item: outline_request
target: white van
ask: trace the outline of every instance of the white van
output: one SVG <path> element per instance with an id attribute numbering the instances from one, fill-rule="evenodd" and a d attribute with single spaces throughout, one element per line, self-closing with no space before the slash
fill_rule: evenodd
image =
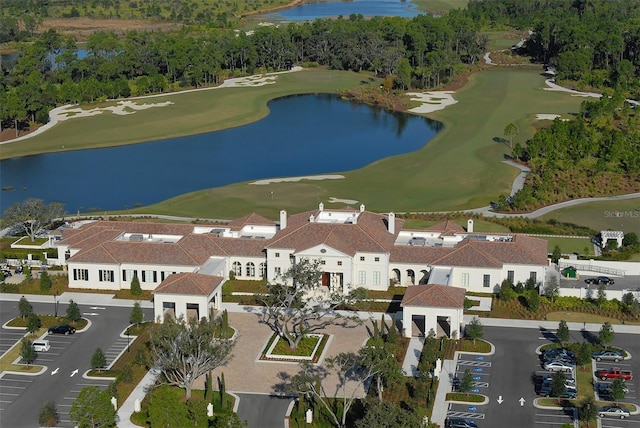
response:
<path id="1" fill-rule="evenodd" d="M 50 350 L 50 344 L 48 340 L 38 340 L 33 342 L 33 347 L 36 352 L 46 352 Z"/>

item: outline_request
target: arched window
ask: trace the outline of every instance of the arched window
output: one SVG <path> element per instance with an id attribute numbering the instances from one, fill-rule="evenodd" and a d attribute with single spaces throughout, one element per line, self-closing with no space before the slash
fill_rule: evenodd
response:
<path id="1" fill-rule="evenodd" d="M 240 262 L 237 261 L 233 263 L 232 268 L 233 271 L 236 276 L 241 276 L 242 274 L 242 266 Z"/>
<path id="2" fill-rule="evenodd" d="M 259 264 L 259 274 L 260 278 L 266 278 L 267 270 L 266 263 L 263 262 Z"/>
<path id="3" fill-rule="evenodd" d="M 250 262 L 246 264 L 246 276 L 253 277 L 255 277 L 255 266 L 253 262 Z"/>

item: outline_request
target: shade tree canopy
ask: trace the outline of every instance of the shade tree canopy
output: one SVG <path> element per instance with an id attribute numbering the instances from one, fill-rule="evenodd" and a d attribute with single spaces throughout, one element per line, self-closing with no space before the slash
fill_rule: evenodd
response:
<path id="1" fill-rule="evenodd" d="M 204 318 L 200 320 L 192 319 L 187 322 L 182 317 L 177 320 L 167 316 L 163 323 L 155 326 L 150 335 L 151 354 L 153 359 L 153 366 L 162 373 L 161 383 L 165 383 L 185 389 L 185 397 L 187 401 L 191 396 L 191 390 L 196 379 L 230 360 L 235 342 L 220 335 L 219 318 L 209 319 Z"/>
<path id="2" fill-rule="evenodd" d="M 335 312 L 339 308 L 347 308 L 363 299 L 366 295 L 366 291 L 363 287 L 350 290 L 346 295 L 339 291 L 320 290 L 323 272 L 320 260 L 301 259 L 287 270 L 277 281 L 268 285 L 267 293 L 255 295 L 264 305 L 261 321 L 269 326 L 274 332 L 287 341 L 291 349 L 296 349 L 303 338 L 310 333 L 321 330 L 329 325 L 340 324 L 361 323 L 354 311 L 352 315 Z"/>
<path id="3" fill-rule="evenodd" d="M 3 216 L 2 223 L 4 227 L 16 227 L 26 234 L 33 243 L 38 235 L 49 227 L 55 220 L 63 217 L 64 213 L 64 204 L 54 203 L 45 206 L 43 199 L 29 198 L 21 203 L 15 203 L 4 211 Z"/>

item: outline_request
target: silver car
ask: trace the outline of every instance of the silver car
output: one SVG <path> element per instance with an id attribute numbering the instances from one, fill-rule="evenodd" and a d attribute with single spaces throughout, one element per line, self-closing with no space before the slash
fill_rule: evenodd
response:
<path id="1" fill-rule="evenodd" d="M 606 406 L 599 409 L 598 414 L 599 417 L 613 417 L 623 419 L 630 416 L 630 412 L 623 408 L 615 406 Z"/>
<path id="2" fill-rule="evenodd" d="M 592 354 L 592 358 L 598 361 L 604 360 L 618 362 L 625 359 L 625 356 L 620 352 L 613 350 L 604 350 Z"/>
<path id="3" fill-rule="evenodd" d="M 564 361 L 552 361 L 544 363 L 543 368 L 546 370 L 555 372 L 557 371 L 568 372 L 572 372 L 573 369 L 573 365 Z"/>

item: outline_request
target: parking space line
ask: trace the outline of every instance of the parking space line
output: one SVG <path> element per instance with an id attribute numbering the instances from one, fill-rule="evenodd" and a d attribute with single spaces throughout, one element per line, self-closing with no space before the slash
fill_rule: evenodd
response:
<path id="1" fill-rule="evenodd" d="M 485 415 L 481 413 L 461 412 L 452 411 L 448 411 L 447 413 L 447 417 L 456 417 L 465 418 L 480 419 L 484 419 Z"/>
<path id="2" fill-rule="evenodd" d="M 0 392 L 0 396 L 8 395 L 9 396 L 18 396 L 21 394 L 17 393 L 14 393 Z"/>
<path id="3" fill-rule="evenodd" d="M 491 362 L 481 361 L 462 360 L 458 360 L 458 365 L 476 366 L 481 367 L 491 367 Z"/>
<path id="4" fill-rule="evenodd" d="M 8 377 L 2 377 L 4 378 L 0 378 L 0 381 L 5 382 L 5 381 L 12 382 L 17 382 L 30 383 L 34 382 L 31 380 L 27 380 L 19 379 Z"/>
<path id="5" fill-rule="evenodd" d="M 28 387 L 16 386 L 11 386 L 3 385 L 2 387 L 3 389 L 8 388 L 21 389 L 25 389 Z"/>

